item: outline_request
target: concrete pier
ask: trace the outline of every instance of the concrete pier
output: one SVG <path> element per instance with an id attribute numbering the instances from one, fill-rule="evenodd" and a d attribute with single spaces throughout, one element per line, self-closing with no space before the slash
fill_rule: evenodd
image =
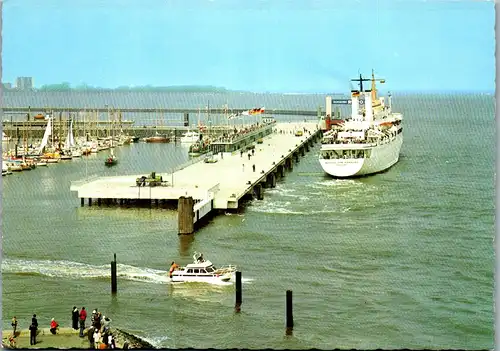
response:
<path id="1" fill-rule="evenodd" d="M 264 199 L 264 187 L 275 187 L 277 179 L 285 175 L 284 169 L 293 170 L 294 159 L 306 153 L 305 145 L 311 145 L 317 138 L 319 132 L 316 123 L 284 123 L 274 124 L 273 132 L 254 144 L 254 152 L 245 151 L 242 157 L 240 150 L 199 157 L 200 161 L 182 167 L 172 173 L 164 173 L 156 172 L 156 176 L 160 176 L 165 180 L 159 186 L 136 186 L 136 179 L 144 175 L 108 177 L 72 182 L 71 191 L 77 192 L 79 198 L 88 198 L 90 206 L 92 199 L 126 199 L 150 201 L 163 200 L 178 200 L 178 216 L 179 234 L 189 234 L 194 232 L 196 223 L 213 210 L 238 209 L 240 200 L 255 194 L 258 200 Z M 294 134 L 297 130 L 305 131 L 301 137 Z M 203 162 L 205 157 L 211 162 Z"/>

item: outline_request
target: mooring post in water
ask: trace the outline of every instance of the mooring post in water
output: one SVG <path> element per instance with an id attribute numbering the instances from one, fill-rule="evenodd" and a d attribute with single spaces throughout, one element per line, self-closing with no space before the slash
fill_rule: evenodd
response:
<path id="1" fill-rule="evenodd" d="M 111 262 L 111 290 L 112 294 L 116 294 L 117 290 L 117 274 L 116 263 L 117 265 L 116 258 L 116 252 L 114 255 L 114 261 Z"/>
<path id="2" fill-rule="evenodd" d="M 293 313 L 292 294 L 292 290 L 287 290 L 286 293 L 286 333 L 287 335 L 291 335 L 293 330 Z"/>
<path id="3" fill-rule="evenodd" d="M 235 309 L 236 312 L 240 312 L 241 311 L 242 297 L 242 290 L 241 273 L 240 271 L 236 271 L 236 277 L 235 292 L 236 296 Z"/>

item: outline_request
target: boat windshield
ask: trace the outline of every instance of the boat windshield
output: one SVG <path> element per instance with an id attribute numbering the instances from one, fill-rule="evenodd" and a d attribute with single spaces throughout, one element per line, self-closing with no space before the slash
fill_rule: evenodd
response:
<path id="1" fill-rule="evenodd" d="M 209 273 L 211 273 L 215 271 L 215 267 L 211 266 L 207 266 L 209 267 L 206 267 L 206 271 Z"/>

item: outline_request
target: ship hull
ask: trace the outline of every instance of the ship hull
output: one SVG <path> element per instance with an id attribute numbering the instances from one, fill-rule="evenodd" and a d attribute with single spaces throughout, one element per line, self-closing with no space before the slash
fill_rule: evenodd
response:
<path id="1" fill-rule="evenodd" d="M 403 141 L 403 134 L 400 132 L 392 142 L 371 148 L 371 155 L 367 158 L 360 158 L 356 159 L 352 158 L 344 159 L 320 159 L 320 163 L 325 173 L 337 178 L 343 178 L 363 176 L 382 172 L 388 169 L 398 162 L 400 151 Z"/>

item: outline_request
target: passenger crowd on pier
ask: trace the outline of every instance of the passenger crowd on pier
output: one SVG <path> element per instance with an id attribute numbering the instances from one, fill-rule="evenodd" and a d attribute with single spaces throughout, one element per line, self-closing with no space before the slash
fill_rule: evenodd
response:
<path id="1" fill-rule="evenodd" d="M 260 122 L 255 123 L 243 128 L 239 129 L 235 127 L 233 131 L 223 133 L 220 137 L 216 139 L 216 142 L 232 142 L 237 139 L 245 135 L 246 134 L 250 133 L 259 129 L 272 124 L 275 124 L 276 122 L 274 119 L 273 121 L 260 123 Z"/>

